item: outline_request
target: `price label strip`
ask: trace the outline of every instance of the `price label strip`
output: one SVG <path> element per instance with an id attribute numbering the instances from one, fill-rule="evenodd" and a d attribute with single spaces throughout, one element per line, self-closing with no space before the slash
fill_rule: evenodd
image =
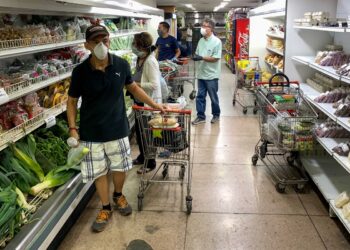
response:
<path id="1" fill-rule="evenodd" d="M 9 102 L 10 99 L 4 88 L 0 88 L 0 105 Z"/>
<path id="2" fill-rule="evenodd" d="M 52 127 L 56 125 L 56 117 L 54 116 L 49 116 L 49 117 L 45 119 L 46 127 L 47 128 L 48 128 Z"/>

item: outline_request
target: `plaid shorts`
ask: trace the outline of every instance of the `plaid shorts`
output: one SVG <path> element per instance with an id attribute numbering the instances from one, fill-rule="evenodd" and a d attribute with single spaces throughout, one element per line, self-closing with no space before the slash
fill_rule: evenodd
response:
<path id="1" fill-rule="evenodd" d="M 92 181 L 106 174 L 110 171 L 114 171 L 125 172 L 132 168 L 132 161 L 131 154 L 130 145 L 128 137 L 126 137 L 121 139 L 103 143 L 86 142 L 82 141 L 81 144 L 90 149 L 90 151 L 83 160 L 81 164 L 81 171 L 84 184 L 88 181 Z"/>

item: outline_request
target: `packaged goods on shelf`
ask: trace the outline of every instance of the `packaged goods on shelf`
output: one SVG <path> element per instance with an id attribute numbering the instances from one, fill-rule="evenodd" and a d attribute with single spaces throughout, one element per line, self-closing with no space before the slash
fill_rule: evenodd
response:
<path id="1" fill-rule="evenodd" d="M 314 100 L 319 103 L 333 103 L 337 102 L 342 99 L 346 98 L 350 93 L 350 89 L 348 88 L 338 88 L 331 91 L 328 91 L 315 98 Z"/>
<path id="2" fill-rule="evenodd" d="M 270 26 L 268 30 L 268 34 L 276 35 L 281 37 L 285 37 L 284 36 L 285 29 L 284 24 L 277 24 Z"/>
<path id="3" fill-rule="evenodd" d="M 0 134 L 10 129 L 20 125 L 25 122 L 43 112 L 44 110 L 39 104 L 39 100 L 36 93 L 32 93 L 28 95 L 15 101 L 8 102 L 7 104 L 0 106 Z"/>
<path id="4" fill-rule="evenodd" d="M 68 92 L 70 84 L 70 79 L 66 79 L 66 80 L 56 83 L 46 88 L 39 91 L 38 90 L 39 101 L 40 105 L 45 108 L 50 108 L 55 106 L 61 103 L 65 103 L 67 101 L 68 97 Z"/>
<path id="5" fill-rule="evenodd" d="M 307 26 L 326 26 L 329 21 L 329 13 L 327 12 L 320 11 L 318 12 L 307 12 L 304 14 L 304 18 L 296 19 L 295 18 L 294 22 L 296 25 Z"/>
<path id="6" fill-rule="evenodd" d="M 324 75 L 320 73 L 315 73 L 314 77 L 312 78 L 307 79 L 307 83 L 315 89 L 320 92 L 324 92 L 331 91 L 338 87 L 340 87 L 340 81 L 333 79 Z"/>
<path id="7" fill-rule="evenodd" d="M 341 208 L 348 203 L 349 203 L 350 199 L 348 193 L 345 191 L 338 195 L 338 196 L 335 200 L 335 205 L 337 208 Z"/>
<path id="8" fill-rule="evenodd" d="M 330 120 L 325 122 L 324 122 L 316 126 L 315 131 L 315 133 L 318 137 L 323 138 L 346 138 L 350 137 L 350 132 L 348 131 L 344 128 L 336 123 L 337 122 L 331 121 Z"/>
<path id="9" fill-rule="evenodd" d="M 349 219 L 350 215 L 350 203 L 348 203 L 344 205 L 342 209 L 343 216 L 347 219 Z"/>
<path id="10" fill-rule="evenodd" d="M 339 155 L 342 156 L 346 156 L 346 158 L 349 154 L 350 150 L 349 145 L 350 147 L 350 140 L 349 142 L 343 143 L 338 144 L 338 145 L 333 148 L 332 147 L 332 151 L 333 151 Z"/>
<path id="11" fill-rule="evenodd" d="M 270 48 L 275 49 L 279 51 L 283 51 L 284 47 L 284 42 L 282 40 L 278 39 L 276 39 L 268 37 L 267 40 L 267 46 Z"/>

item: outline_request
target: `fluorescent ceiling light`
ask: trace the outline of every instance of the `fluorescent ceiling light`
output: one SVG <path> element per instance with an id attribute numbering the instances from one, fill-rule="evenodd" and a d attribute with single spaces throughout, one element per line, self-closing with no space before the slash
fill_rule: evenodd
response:
<path id="1" fill-rule="evenodd" d="M 232 0 L 223 0 L 223 2 L 230 2 Z"/>
<path id="2" fill-rule="evenodd" d="M 188 8 L 193 8 L 192 4 L 186 4 L 184 5 Z"/>

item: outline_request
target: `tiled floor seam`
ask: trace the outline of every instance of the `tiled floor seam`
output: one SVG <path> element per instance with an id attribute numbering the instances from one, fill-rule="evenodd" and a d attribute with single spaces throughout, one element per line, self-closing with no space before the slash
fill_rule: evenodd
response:
<path id="1" fill-rule="evenodd" d="M 297 195 L 299 200 L 301 203 L 301 204 L 305 210 L 306 214 L 314 228 L 317 234 L 325 248 L 326 249 L 328 249 L 327 246 L 320 233 L 312 219 L 311 216 L 307 210 L 300 196 L 301 195 Z"/>

